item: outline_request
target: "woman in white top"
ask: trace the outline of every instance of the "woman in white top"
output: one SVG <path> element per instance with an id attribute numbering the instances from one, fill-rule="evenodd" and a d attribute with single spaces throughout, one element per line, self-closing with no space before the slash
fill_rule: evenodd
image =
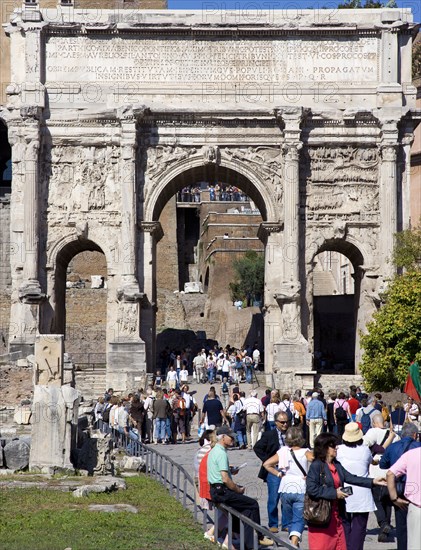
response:
<path id="1" fill-rule="evenodd" d="M 274 416 L 280 409 L 279 405 L 280 401 L 280 397 L 278 392 L 276 392 L 271 394 L 271 399 L 270 403 L 266 407 L 266 430 L 272 430 L 276 429 L 276 426 Z"/>
<path id="2" fill-rule="evenodd" d="M 305 525 L 303 515 L 304 503 L 304 499 L 306 488 L 306 482 L 305 478 L 308 470 L 309 464 L 313 459 L 313 453 L 309 449 L 301 447 L 306 443 L 303 437 L 302 427 L 290 427 L 286 434 L 285 442 L 286 446 L 281 447 L 277 454 L 266 461 L 263 465 L 268 472 L 276 476 L 281 477 L 281 483 L 279 489 L 281 494 L 282 508 L 282 529 L 288 529 L 290 542 L 298 548 Z M 278 465 L 278 469 L 274 468 Z"/>
<path id="3" fill-rule="evenodd" d="M 346 498 L 346 517 L 342 519 L 347 545 L 347 547 L 353 550 L 363 550 L 367 524 L 369 513 L 376 510 L 375 503 L 370 489 L 352 485 L 353 494 Z M 372 463 L 372 455 L 370 450 L 367 446 L 363 444 L 363 434 L 356 422 L 352 422 L 346 425 L 342 438 L 343 443 L 338 447 L 337 454 L 337 459 L 348 472 L 363 477 L 368 477 L 370 464 Z"/>

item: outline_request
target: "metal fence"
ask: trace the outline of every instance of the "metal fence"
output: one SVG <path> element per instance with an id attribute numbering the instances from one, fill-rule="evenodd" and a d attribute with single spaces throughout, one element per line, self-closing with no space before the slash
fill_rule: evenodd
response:
<path id="1" fill-rule="evenodd" d="M 258 540 L 264 537 L 271 539 L 276 546 L 296 550 L 295 546 L 281 538 L 264 527 L 255 523 L 247 517 L 228 506 L 221 504 L 214 508 L 214 516 L 212 521 L 208 510 L 202 509 L 198 504 L 198 495 L 194 479 L 185 469 L 169 457 L 148 446 L 117 431 L 113 430 L 112 437 L 115 445 L 126 450 L 130 455 L 140 457 L 146 462 L 146 473 L 167 488 L 171 496 L 175 497 L 182 505 L 186 509 L 192 512 L 196 522 L 199 522 L 199 515 L 203 516 L 200 521 L 205 531 L 209 523 L 214 524 L 215 528 L 215 534 L 219 532 L 218 511 L 226 516 L 228 528 L 229 548 L 235 541 L 240 550 L 245 550 L 245 526 L 249 525 L 253 529 L 254 537 L 254 543 L 253 550 L 258 550 L 259 546 Z M 233 522 L 234 518 L 238 520 L 240 528 L 234 539 Z"/>
<path id="2" fill-rule="evenodd" d="M 85 353 L 70 353 L 69 358 L 75 366 L 76 370 L 95 369 L 102 369 L 106 367 L 106 353 L 98 353 L 89 352 Z"/>

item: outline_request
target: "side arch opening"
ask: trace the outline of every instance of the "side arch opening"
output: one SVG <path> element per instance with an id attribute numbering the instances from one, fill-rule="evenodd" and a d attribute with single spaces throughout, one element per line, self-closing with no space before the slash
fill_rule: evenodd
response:
<path id="1" fill-rule="evenodd" d="M 312 276 L 314 354 L 314 366 L 319 374 L 355 374 L 356 337 L 360 292 L 359 266 L 363 265 L 363 257 L 359 249 L 350 242 L 331 240 L 324 243 L 314 256 Z"/>

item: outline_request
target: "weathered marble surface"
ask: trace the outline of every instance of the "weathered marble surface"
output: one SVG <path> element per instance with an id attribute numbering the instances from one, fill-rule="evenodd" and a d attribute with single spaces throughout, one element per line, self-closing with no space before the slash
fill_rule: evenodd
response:
<path id="1" fill-rule="evenodd" d="M 394 271 L 390 260 L 396 228 L 407 225 L 408 184 L 408 146 L 421 116 L 415 109 L 415 89 L 411 83 L 411 35 L 415 30 L 410 9 L 346 10 L 271 10 L 252 12 L 205 9 L 197 12 L 70 12 L 57 19 L 42 10 L 30 23 L 19 8 L 12 15 L 6 30 L 11 40 L 13 64 L 7 109 L 0 109 L 0 117 L 6 123 L 12 148 L 13 174 L 11 238 L 18 252 L 11 258 L 13 329 L 9 348 L 31 350 L 38 333 L 65 333 L 65 269 L 70 257 L 85 250 L 103 251 L 107 261 L 107 385 L 122 392 L 145 385 L 145 371 L 154 367 L 156 292 L 156 244 L 162 235 L 158 217 L 166 201 L 189 180 L 208 174 L 236 181 L 258 207 L 264 220 L 258 233 L 265 245 L 265 367 L 267 372 L 302 372 L 303 385 L 312 366 L 313 338 L 312 270 L 315 255 L 322 250 L 335 250 L 347 255 L 353 264 L 358 295 L 356 365 L 359 359 L 358 338 L 378 305 L 380 295 Z"/>

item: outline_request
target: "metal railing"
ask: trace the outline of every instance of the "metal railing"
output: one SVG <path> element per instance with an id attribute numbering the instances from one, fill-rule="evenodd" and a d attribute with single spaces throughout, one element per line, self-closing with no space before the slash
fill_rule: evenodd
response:
<path id="1" fill-rule="evenodd" d="M 106 353 L 99 353 L 89 352 L 87 353 L 69 353 L 69 357 L 75 366 L 77 371 L 81 370 L 94 369 L 104 369 L 106 366 Z"/>
<path id="2" fill-rule="evenodd" d="M 202 525 L 205 532 L 209 523 L 213 523 L 215 528 L 215 534 L 219 533 L 219 520 L 218 515 L 220 511 L 227 518 L 229 547 L 233 546 L 233 540 L 238 545 L 240 550 L 245 550 L 245 527 L 250 526 L 253 531 L 253 550 L 259 550 L 259 539 L 265 537 L 270 539 L 278 546 L 293 550 L 297 548 L 289 542 L 284 540 L 264 527 L 255 523 L 250 519 L 229 506 L 221 503 L 215 506 L 213 522 L 206 509 L 202 509 L 197 503 L 197 491 L 194 479 L 185 469 L 169 457 L 138 441 L 132 439 L 128 436 L 117 431 L 113 430 L 111 435 L 114 443 L 118 448 L 123 448 L 132 456 L 140 457 L 145 461 L 146 473 L 167 488 L 171 496 L 175 497 L 185 509 L 192 511 L 195 521 L 199 523 L 198 514 L 203 513 Z M 239 524 L 239 533 L 234 533 L 233 526 L 234 517 Z"/>

